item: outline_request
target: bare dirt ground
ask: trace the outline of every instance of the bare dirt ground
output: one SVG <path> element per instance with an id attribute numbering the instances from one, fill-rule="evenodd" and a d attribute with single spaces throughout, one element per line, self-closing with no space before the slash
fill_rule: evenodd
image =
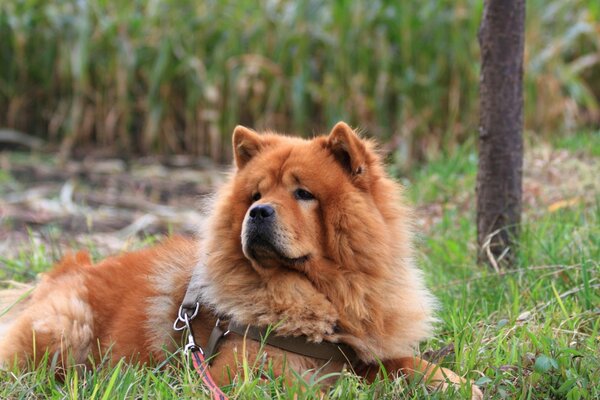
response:
<path id="1" fill-rule="evenodd" d="M 213 191 L 225 178 L 227 168 L 215 166 L 207 160 L 181 156 L 166 158 L 149 158 L 126 161 L 118 159 L 88 157 L 59 164 L 53 154 L 2 152 L 0 158 L 0 255 L 7 259 L 36 244 L 45 244 L 61 253 L 70 248 L 93 247 L 104 255 L 137 246 L 140 238 L 149 234 L 184 233 L 192 234 L 203 225 L 202 198 Z M 596 176 L 600 170 L 600 159 L 584 154 L 539 145 L 527 151 L 524 169 L 524 209 L 527 219 L 543 213 L 555 212 L 561 208 L 593 203 L 600 192 L 600 179 Z M 419 219 L 417 226 L 426 232 L 434 228 L 448 204 L 433 203 L 417 205 Z M 453 206 L 469 211 L 474 205 L 474 190 L 468 187 L 452 200 Z"/>
<path id="2" fill-rule="evenodd" d="M 203 224 L 202 198 L 212 192 L 225 177 L 225 169 L 214 166 L 209 161 L 182 157 L 174 157 L 166 159 L 146 158 L 126 162 L 120 159 L 90 158 L 68 161 L 63 165 L 57 164 L 54 155 L 18 153 L 5 153 L 0 156 L 2 171 L 0 175 L 0 254 L 7 258 L 33 243 L 42 242 L 61 249 L 82 247 L 91 244 L 104 254 L 128 248 L 137 238 L 151 234 L 174 232 L 192 234 Z"/>

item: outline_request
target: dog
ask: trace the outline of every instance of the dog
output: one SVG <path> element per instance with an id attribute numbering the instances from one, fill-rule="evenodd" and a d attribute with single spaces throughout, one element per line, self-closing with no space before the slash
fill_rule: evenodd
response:
<path id="1" fill-rule="evenodd" d="M 350 368 L 371 381 L 380 373 L 381 364 L 390 375 L 402 374 L 440 388 L 467 383 L 453 372 L 414 356 L 418 343 L 431 336 L 436 302 L 424 284 L 422 273 L 414 263 L 412 247 L 412 212 L 402 199 L 401 186 L 388 177 L 373 142 L 360 138 L 351 127 L 340 121 L 329 134 L 307 140 L 268 132 L 261 134 L 239 125 L 233 132 L 234 171 L 212 201 L 208 222 L 196 238 L 173 237 L 151 248 L 112 257 L 94 264 L 85 251 L 67 256 L 48 272 L 28 295 L 4 316 L 0 333 L 0 365 L 38 365 L 46 351 L 57 356 L 59 368 L 83 364 L 109 353 L 112 360 L 157 364 L 179 348 L 186 336 L 171 327 L 177 315 L 190 324 L 195 342 L 204 347 L 216 347 L 214 356 L 210 354 L 210 373 L 219 386 L 230 382 L 230 372 L 240 371 L 240 360 L 267 357 L 275 374 L 291 379 L 295 376 L 324 375 Z M 4 305 L 23 293 L 19 290 L 1 294 Z M 343 353 L 343 357 L 318 357 L 324 350 Z M 299 351 L 286 347 L 292 339 L 301 342 Z M 472 398 L 482 398 L 480 390 L 472 384 Z M 216 341 L 210 337 L 223 324 Z M 280 344 L 267 340 L 269 335 L 281 340 Z"/>

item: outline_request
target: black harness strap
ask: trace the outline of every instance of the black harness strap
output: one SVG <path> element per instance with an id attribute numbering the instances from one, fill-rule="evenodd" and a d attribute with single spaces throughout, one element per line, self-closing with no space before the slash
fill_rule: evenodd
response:
<path id="1" fill-rule="evenodd" d="M 206 359 L 210 362 L 211 358 L 215 355 L 218 349 L 219 342 L 230 332 L 290 352 L 322 360 L 346 363 L 353 366 L 357 364 L 358 358 L 354 350 L 348 345 L 341 343 L 323 342 L 319 343 L 309 342 L 305 336 L 293 337 L 275 335 L 266 328 L 258 328 L 254 326 L 239 324 L 235 321 L 231 321 L 226 331 L 221 328 L 219 323 L 214 327 L 205 350 Z"/>

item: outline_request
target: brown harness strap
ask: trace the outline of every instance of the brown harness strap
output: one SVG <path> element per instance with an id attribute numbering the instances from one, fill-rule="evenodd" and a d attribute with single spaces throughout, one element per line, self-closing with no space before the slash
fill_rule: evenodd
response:
<path id="1" fill-rule="evenodd" d="M 213 361 L 214 357 L 217 353 L 219 343 L 223 338 L 229 334 L 229 330 L 226 331 L 221 328 L 220 323 L 218 319 L 210 335 L 206 346 L 204 349 L 205 357 L 209 364 Z"/>
<path id="2" fill-rule="evenodd" d="M 232 320 L 225 332 L 218 323 L 214 327 L 205 350 L 206 359 L 210 362 L 212 357 L 216 354 L 218 345 L 221 339 L 231 332 L 268 345 L 282 349 L 286 351 L 322 360 L 346 363 L 350 365 L 357 365 L 358 358 L 354 350 L 348 345 L 341 343 L 323 342 L 319 343 L 309 342 L 305 336 L 291 337 L 277 336 L 267 328 L 260 328 L 253 326 L 239 324 Z"/>

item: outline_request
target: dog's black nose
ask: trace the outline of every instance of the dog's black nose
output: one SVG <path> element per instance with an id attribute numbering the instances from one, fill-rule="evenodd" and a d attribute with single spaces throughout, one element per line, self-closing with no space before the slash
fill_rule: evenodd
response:
<path id="1" fill-rule="evenodd" d="M 250 219 L 254 222 L 260 222 L 272 219 L 274 218 L 275 210 L 271 205 L 267 204 L 260 204 L 251 208 L 249 215 Z"/>

